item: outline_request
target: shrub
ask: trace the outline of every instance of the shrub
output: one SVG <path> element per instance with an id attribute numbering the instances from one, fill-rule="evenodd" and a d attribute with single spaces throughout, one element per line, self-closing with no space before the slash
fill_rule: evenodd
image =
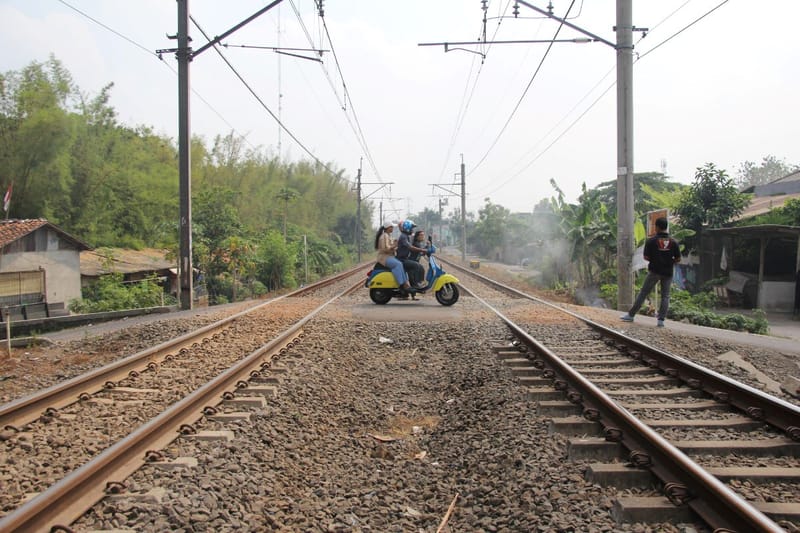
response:
<path id="1" fill-rule="evenodd" d="M 152 277 L 136 283 L 123 283 L 123 274 L 113 273 L 102 276 L 82 289 L 82 300 L 72 300 L 69 305 L 69 309 L 76 313 L 82 313 L 103 312 L 161 306 L 165 303 L 174 303 L 174 298 L 165 295 L 156 278 Z"/>

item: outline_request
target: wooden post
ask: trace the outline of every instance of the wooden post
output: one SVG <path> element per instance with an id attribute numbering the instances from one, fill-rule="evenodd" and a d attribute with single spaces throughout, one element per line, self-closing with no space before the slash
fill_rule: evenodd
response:
<path id="1" fill-rule="evenodd" d="M 11 350 L 11 324 L 9 308 L 5 307 L 3 310 L 5 320 L 6 328 L 6 336 L 7 352 L 8 358 L 11 358 L 12 353 Z"/>

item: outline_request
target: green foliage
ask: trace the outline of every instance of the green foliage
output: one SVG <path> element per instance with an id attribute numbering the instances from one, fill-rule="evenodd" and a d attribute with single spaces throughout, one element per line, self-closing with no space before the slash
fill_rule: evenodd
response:
<path id="1" fill-rule="evenodd" d="M 692 185 L 682 193 L 676 212 L 680 219 L 683 227 L 699 233 L 703 227 L 718 228 L 742 212 L 748 203 L 748 196 L 743 194 L 739 193 L 733 181 L 724 170 L 718 169 L 712 163 L 708 163 L 703 167 L 698 168 Z M 691 251 L 696 244 L 696 235 L 684 239 L 685 246 Z"/>
<path id="2" fill-rule="evenodd" d="M 154 307 L 175 304 L 174 298 L 166 296 L 154 277 L 136 283 L 123 283 L 123 275 L 119 273 L 111 273 L 100 277 L 97 281 L 92 282 L 89 286 L 82 289 L 82 300 L 72 300 L 69 305 L 70 310 L 76 313 L 90 313 Z"/>
<path id="3" fill-rule="evenodd" d="M 104 87 L 95 95 L 86 95 L 74 84 L 68 71 L 53 57 L 46 63 L 33 63 L 23 69 L 0 74 L 0 187 L 15 184 L 10 216 L 17 218 L 45 218 L 94 246 L 168 248 L 178 255 L 179 207 L 177 153 L 174 140 L 156 135 L 147 126 L 128 127 L 118 123 L 115 110 L 110 106 L 112 83 Z M 352 260 L 358 234 L 362 235 L 362 244 L 368 243 L 372 204 L 363 202 L 360 220 L 356 220 L 357 195 L 342 172 L 318 162 L 283 162 L 261 149 L 248 149 L 243 138 L 231 134 L 215 137 L 208 148 L 200 137 L 191 139 L 193 265 L 203 272 L 214 302 L 217 294 L 233 299 L 249 294 L 257 273 L 254 257 L 268 255 L 257 250 L 262 236 L 279 228 L 289 242 L 288 230 L 309 237 L 309 265 L 312 275 L 324 275 Z M 272 270 L 267 285 L 274 289 L 283 280 L 292 285 L 296 273 Z M 296 250 L 291 250 L 289 264 L 295 265 Z"/>
<path id="4" fill-rule="evenodd" d="M 762 334 L 768 333 L 768 324 L 764 312 L 756 309 L 752 318 L 736 313 L 728 314 L 719 314 L 709 310 L 716 302 L 715 296 L 708 292 L 701 292 L 693 295 L 684 290 L 674 289 L 670 292 L 671 300 L 669 314 L 669 319 L 686 321 L 690 323 L 703 326 Z"/>
<path id="5" fill-rule="evenodd" d="M 259 244 L 259 249 L 256 259 L 256 278 L 272 291 L 284 287 L 292 287 L 297 286 L 294 277 L 295 271 L 294 267 L 296 262 L 295 250 L 284 242 L 281 234 L 276 229 L 267 233 Z"/>
<path id="6" fill-rule="evenodd" d="M 607 303 L 609 308 L 613 309 L 617 309 L 618 293 L 618 283 L 607 283 L 600 286 L 600 297 Z"/>

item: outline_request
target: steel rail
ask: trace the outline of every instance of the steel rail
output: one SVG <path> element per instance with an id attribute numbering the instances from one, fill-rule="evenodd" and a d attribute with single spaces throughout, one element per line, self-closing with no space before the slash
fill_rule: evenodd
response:
<path id="1" fill-rule="evenodd" d="M 704 391 L 719 402 L 730 404 L 754 419 L 768 424 L 783 431 L 794 441 L 800 441 L 800 407 L 701 366 L 689 360 L 654 347 L 614 329 L 595 322 L 579 314 L 547 301 L 528 294 L 454 264 L 448 263 L 460 270 L 477 277 L 483 281 L 505 292 L 540 303 L 565 313 L 583 322 L 597 331 L 622 343 L 629 351 L 632 347 L 633 355 L 653 368 L 661 371 L 667 375 L 682 380 L 691 388 Z"/>
<path id="2" fill-rule="evenodd" d="M 334 276 L 319 281 L 240 312 L 194 331 L 111 363 L 29 395 L 12 401 L 0 406 L 0 428 L 17 429 L 37 419 L 50 409 L 58 409 L 76 402 L 90 394 L 101 390 L 107 386 L 145 368 L 152 363 L 159 364 L 169 353 L 177 353 L 196 345 L 204 339 L 216 337 L 236 320 L 285 298 L 299 296 L 327 286 L 353 275 L 363 269 L 362 264 Z"/>
<path id="3" fill-rule="evenodd" d="M 548 366 L 547 377 L 552 379 L 556 388 L 564 391 L 570 401 L 582 407 L 583 415 L 587 420 L 598 422 L 603 426 L 606 440 L 617 442 L 625 448 L 631 456 L 636 455 L 638 464 L 649 469 L 664 485 L 666 495 L 674 503 L 684 494 L 678 503 L 684 503 L 715 530 L 750 532 L 780 533 L 785 530 L 770 519 L 649 427 L 637 419 L 569 365 L 495 308 L 471 291 L 474 297 L 498 316 L 521 342 L 536 354 L 540 366 Z M 583 317 L 548 302 L 542 302 L 585 321 Z M 535 300 L 539 300 L 507 287 L 525 297 Z"/>
<path id="4" fill-rule="evenodd" d="M 0 520 L 0 532 L 47 532 L 56 529 L 69 532 L 69 526 L 95 504 L 103 498 L 110 483 L 121 483 L 126 477 L 146 463 L 146 455 L 148 451 L 161 449 L 180 436 L 182 431 L 191 431 L 191 423 L 202 417 L 206 408 L 221 403 L 227 393 L 242 386 L 242 381 L 256 368 L 268 363 L 276 354 L 283 353 L 302 339 L 304 326 L 325 308 L 344 294 L 348 294 L 363 284 L 360 277 L 357 282 L 318 307 L 284 332 L 181 400 L 69 474 L 53 485 Z"/>

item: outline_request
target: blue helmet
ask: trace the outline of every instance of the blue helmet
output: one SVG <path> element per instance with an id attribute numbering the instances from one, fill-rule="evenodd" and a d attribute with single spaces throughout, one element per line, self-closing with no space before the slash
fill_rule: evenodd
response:
<path id="1" fill-rule="evenodd" d="M 403 232 L 410 233 L 416 225 L 413 221 L 409 220 L 405 220 L 402 225 L 402 228 L 401 228 Z"/>

